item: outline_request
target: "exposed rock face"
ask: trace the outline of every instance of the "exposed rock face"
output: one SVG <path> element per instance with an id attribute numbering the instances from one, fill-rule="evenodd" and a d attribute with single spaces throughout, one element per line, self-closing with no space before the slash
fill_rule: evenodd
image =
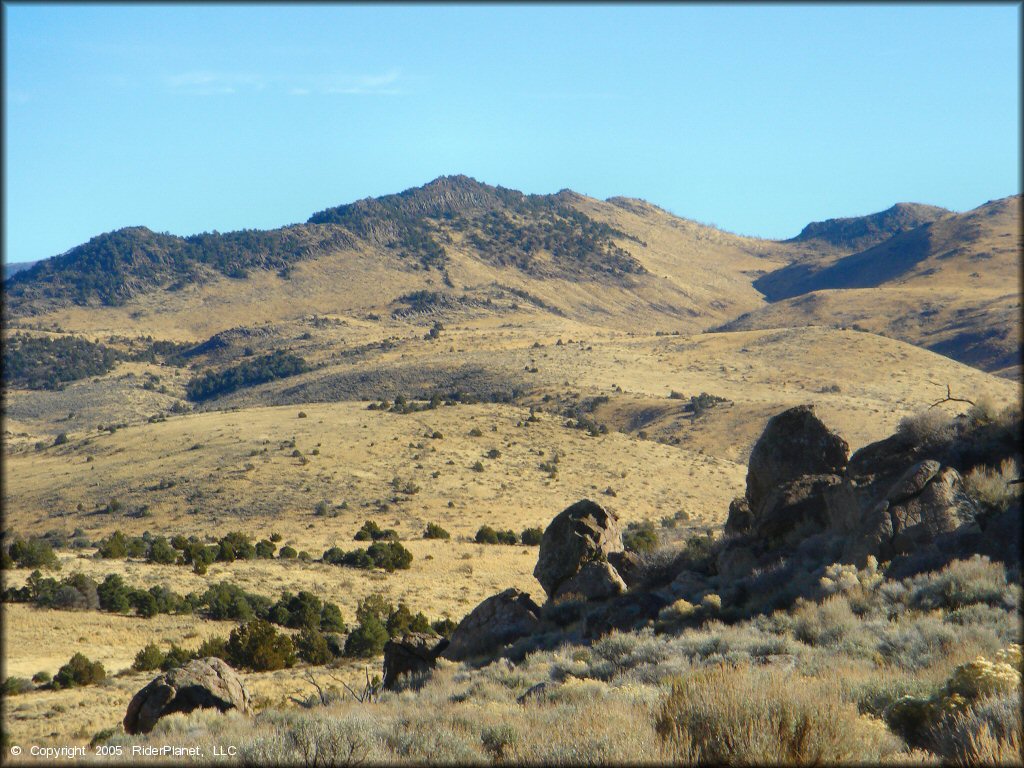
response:
<path id="1" fill-rule="evenodd" d="M 634 552 L 626 550 L 625 551 L 609 553 L 608 557 L 608 561 L 615 569 L 628 588 L 632 588 L 638 581 L 640 575 L 641 558 Z"/>
<path id="2" fill-rule="evenodd" d="M 591 561 L 607 560 L 610 553 L 623 551 L 621 531 L 616 516 L 590 500 L 582 500 L 572 505 L 557 515 L 545 531 L 541 542 L 538 561 L 533 573 L 550 597 L 554 595 L 562 583 L 577 575 L 585 564 Z"/>
<path id="3" fill-rule="evenodd" d="M 383 679 L 383 688 L 394 691 L 400 675 L 422 675 L 435 668 L 438 656 L 448 647 L 449 643 L 447 639 L 424 633 L 410 633 L 396 639 L 389 640 L 384 646 Z"/>
<path id="4" fill-rule="evenodd" d="M 825 501 L 825 490 L 841 484 L 841 478 L 835 475 L 806 475 L 775 487 L 767 495 L 751 527 L 753 536 L 764 540 L 789 544 L 797 543 L 811 533 L 819 532 L 829 526 L 828 511 Z"/>
<path id="5" fill-rule="evenodd" d="M 626 584 L 617 571 L 608 561 L 595 561 L 586 562 L 578 573 L 560 584 L 552 597 L 558 597 L 569 594 L 577 594 L 585 600 L 599 600 L 608 598 L 626 591 Z"/>
<path id="6" fill-rule="evenodd" d="M 958 472 L 950 467 L 942 468 L 936 460 L 926 460 L 908 468 L 864 519 L 861 530 L 851 537 L 844 555 L 859 563 L 872 553 L 883 560 L 889 560 L 898 555 L 909 554 L 934 542 L 940 535 L 959 530 L 963 534 L 979 531 L 975 522 L 978 510 L 966 492 Z"/>
<path id="7" fill-rule="evenodd" d="M 773 488 L 807 475 L 840 474 L 847 463 L 849 447 L 845 440 L 827 428 L 814 414 L 813 406 L 801 405 L 790 409 L 771 418 L 752 451 L 748 466 L 746 497 L 752 512 L 756 518 L 762 504 Z"/>
<path id="8" fill-rule="evenodd" d="M 232 709 L 248 714 L 251 710 L 250 696 L 236 672 L 221 659 L 212 657 L 194 660 L 182 667 L 171 670 L 156 677 L 136 694 L 130 702 L 123 722 L 126 733 L 131 734 L 150 732 L 162 716 L 177 712 L 188 713 L 201 708 L 215 708 L 222 712 Z"/>
<path id="9" fill-rule="evenodd" d="M 451 636 L 450 643 L 440 654 L 445 659 L 459 661 L 495 651 L 508 644 L 535 631 L 540 623 L 539 615 L 540 609 L 527 593 L 512 588 L 486 599 L 461 621 Z"/>

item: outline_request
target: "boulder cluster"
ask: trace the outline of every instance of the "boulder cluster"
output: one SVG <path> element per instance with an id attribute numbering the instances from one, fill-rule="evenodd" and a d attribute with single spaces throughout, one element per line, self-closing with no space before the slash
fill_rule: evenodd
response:
<path id="1" fill-rule="evenodd" d="M 543 606 L 515 587 L 487 598 L 462 619 L 448 639 L 418 632 L 392 639 L 385 645 L 383 687 L 396 690 L 401 681 L 426 677 L 441 659 L 456 662 L 487 662 L 498 656 L 521 658 L 525 648 L 580 642 L 617 630 L 626 631 L 652 624 L 659 631 L 658 617 L 678 606 L 700 606 L 734 618 L 791 603 L 808 584 L 817 584 L 832 568 L 859 568 L 887 561 L 890 578 L 940 567 L 952 559 L 980 553 L 1008 562 L 1019 562 L 1020 508 L 987 517 L 969 495 L 948 451 L 896 435 L 849 454 L 849 445 L 820 421 L 811 406 L 798 406 L 772 417 L 750 454 L 745 494 L 731 503 L 723 537 L 706 549 L 697 562 L 688 553 L 651 571 L 635 553 L 625 550 L 618 516 L 590 500 L 580 500 L 557 515 L 543 533 L 534 575 L 546 594 Z M 249 696 L 237 675 L 221 660 L 209 657 L 158 676 L 133 698 L 123 724 L 128 733 L 148 732 L 164 714 L 206 707 L 249 712 Z"/>

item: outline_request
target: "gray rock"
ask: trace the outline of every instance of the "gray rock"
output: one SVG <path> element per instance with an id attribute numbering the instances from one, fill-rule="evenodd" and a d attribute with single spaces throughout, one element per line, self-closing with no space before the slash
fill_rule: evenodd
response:
<path id="1" fill-rule="evenodd" d="M 607 561 L 592 561 L 583 565 L 579 572 L 559 585 L 552 598 L 560 597 L 564 595 L 575 594 L 586 600 L 600 600 L 626 592 L 626 584 L 614 567 Z"/>
<path id="2" fill-rule="evenodd" d="M 561 584 L 576 575 L 585 564 L 593 560 L 607 560 L 609 554 L 623 550 L 621 530 L 616 516 L 590 500 L 581 500 L 559 513 L 544 532 L 534 573 L 549 597 L 553 595 Z"/>
<path id="3" fill-rule="evenodd" d="M 848 461 L 848 443 L 829 429 L 814 415 L 813 405 L 802 405 L 790 409 L 772 417 L 752 450 L 748 466 L 746 496 L 754 517 L 758 516 L 760 508 L 773 488 L 806 475 L 840 474 Z"/>
<path id="4" fill-rule="evenodd" d="M 442 658 L 454 661 L 461 661 L 477 656 L 493 653 L 520 638 L 533 633 L 539 627 L 540 621 L 539 617 L 540 609 L 527 593 L 513 587 L 485 600 L 460 622 L 450 638 L 450 644 L 440 654 Z"/>
<path id="5" fill-rule="evenodd" d="M 251 712 L 250 695 L 235 670 L 219 658 L 210 657 L 191 661 L 186 665 L 161 674 L 135 694 L 128 706 L 123 724 L 127 734 L 149 733 L 161 717 L 176 712 L 187 713 L 203 708 L 213 708 L 223 712 L 234 709 L 246 714 Z"/>
<path id="6" fill-rule="evenodd" d="M 773 488 L 765 499 L 752 527 L 752 533 L 755 538 L 764 541 L 776 541 L 794 545 L 807 536 L 824 530 L 829 524 L 828 509 L 825 498 L 825 491 L 840 484 L 842 479 L 835 475 L 806 475 Z"/>
<path id="7" fill-rule="evenodd" d="M 424 633 L 410 633 L 398 638 L 389 640 L 384 646 L 383 677 L 383 688 L 390 690 L 394 690 L 400 677 L 404 675 L 418 676 L 427 674 L 436 667 L 437 658 L 450 643 L 446 638 Z"/>

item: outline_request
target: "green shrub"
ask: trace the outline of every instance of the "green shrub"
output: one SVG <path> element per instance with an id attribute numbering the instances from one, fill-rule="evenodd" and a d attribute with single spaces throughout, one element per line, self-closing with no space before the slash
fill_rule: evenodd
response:
<path id="1" fill-rule="evenodd" d="M 294 648 L 290 638 L 282 635 L 265 619 L 254 619 L 231 631 L 227 644 L 227 652 L 233 665 L 250 669 L 254 671 L 271 671 L 293 666 L 295 662 Z"/>
<path id="2" fill-rule="evenodd" d="M 9 546 L 7 553 L 9 558 L 18 568 L 45 568 L 55 570 L 60 570 L 60 564 L 52 547 L 45 539 L 34 537 L 27 540 L 15 539 Z"/>
<path id="3" fill-rule="evenodd" d="M 651 552 L 656 549 L 659 543 L 658 533 L 653 522 L 649 521 L 633 522 L 628 524 L 622 538 L 625 549 L 638 553 Z"/>
<path id="4" fill-rule="evenodd" d="M 399 539 L 397 532 L 391 529 L 382 529 L 373 521 L 367 520 L 355 535 L 353 540 L 360 541 L 398 541 Z"/>
<path id="5" fill-rule="evenodd" d="M 109 574 L 97 588 L 100 606 L 101 610 L 119 613 L 127 613 L 131 607 L 130 590 L 126 585 L 122 577 L 117 574 Z"/>
<path id="6" fill-rule="evenodd" d="M 431 623 L 431 627 L 436 634 L 449 639 L 458 625 L 451 618 L 442 618 Z"/>
<path id="7" fill-rule="evenodd" d="M 434 523 L 428 523 L 424 533 L 424 539 L 441 539 L 446 540 L 450 539 L 450 533 L 445 529 L 439 525 Z"/>
<path id="8" fill-rule="evenodd" d="M 19 677 L 7 677 L 0 686 L 0 692 L 5 696 L 11 696 L 25 693 L 34 689 L 31 681 L 27 679 Z"/>
<path id="9" fill-rule="evenodd" d="M 150 671 L 159 668 L 164 661 L 165 655 L 155 643 L 149 643 L 140 650 L 136 655 L 131 668 L 137 671 Z"/>
<path id="10" fill-rule="evenodd" d="M 71 658 L 68 663 L 62 666 L 54 677 L 53 686 L 58 689 L 89 685 L 101 682 L 105 679 L 106 674 L 103 665 L 99 662 L 91 662 L 82 653 L 76 653 Z"/>
<path id="11" fill-rule="evenodd" d="M 288 545 L 284 545 L 279 551 L 278 555 L 279 559 L 295 559 L 297 556 L 297 551 L 292 547 Z"/>
<path id="12" fill-rule="evenodd" d="M 539 546 L 543 537 L 543 530 L 539 527 L 531 527 L 523 530 L 520 536 L 521 544 L 529 546 Z"/>
<path id="13" fill-rule="evenodd" d="M 320 632 L 307 627 L 302 629 L 295 641 L 297 653 L 299 658 L 311 664 L 318 665 L 326 664 L 333 659 L 326 637 Z"/>
<path id="14" fill-rule="evenodd" d="M 165 537 L 159 536 L 151 541 L 147 555 L 147 561 L 160 564 L 172 564 L 176 562 L 178 558 L 178 552 L 168 541 Z"/>
<path id="15" fill-rule="evenodd" d="M 498 535 L 494 528 L 487 525 L 483 525 L 478 530 L 475 536 L 475 542 L 482 544 L 498 544 Z"/>
<path id="16" fill-rule="evenodd" d="M 226 661 L 231 660 L 227 648 L 227 639 L 220 637 L 210 637 L 203 641 L 195 653 L 196 658 L 216 657 Z"/>
<path id="17" fill-rule="evenodd" d="M 265 539 L 256 543 L 255 548 L 255 554 L 257 559 L 271 559 L 273 558 L 276 547 L 274 543 Z"/>
<path id="18" fill-rule="evenodd" d="M 52 677 L 49 672 L 45 671 L 39 671 L 32 676 L 32 682 L 40 685 L 44 685 L 52 681 Z"/>
<path id="19" fill-rule="evenodd" d="M 377 616 L 370 615 L 363 617 L 356 628 L 348 636 L 345 643 L 345 655 L 358 658 L 372 658 L 379 655 L 383 652 L 383 648 L 389 637 L 385 627 Z"/>
<path id="20" fill-rule="evenodd" d="M 1018 592 L 1008 585 L 1005 566 L 1001 563 L 991 561 L 986 557 L 976 555 L 970 559 L 953 561 L 940 571 L 921 574 L 904 581 L 909 591 L 907 605 L 922 610 L 941 608 L 951 611 L 969 605 L 979 603 L 1013 606 Z"/>
<path id="21" fill-rule="evenodd" d="M 256 554 L 255 548 L 247 535 L 241 532 L 230 532 L 219 540 L 219 551 L 216 559 L 225 562 L 232 562 L 236 560 L 247 560 L 255 558 Z"/>
<path id="22" fill-rule="evenodd" d="M 195 654 L 172 643 L 170 648 L 164 657 L 160 665 L 161 671 L 167 671 L 171 669 L 183 666 L 195 658 Z"/>

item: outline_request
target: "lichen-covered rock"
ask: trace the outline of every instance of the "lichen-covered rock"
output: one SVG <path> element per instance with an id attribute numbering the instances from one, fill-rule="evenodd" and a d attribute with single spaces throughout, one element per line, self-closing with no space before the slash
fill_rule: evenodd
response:
<path id="1" fill-rule="evenodd" d="M 539 627 L 540 621 L 539 617 L 540 609 L 527 593 L 513 587 L 485 600 L 460 622 L 452 634 L 449 645 L 439 654 L 443 658 L 454 661 L 461 661 L 474 657 L 496 652 L 504 646 L 532 633 Z"/>
<path id="2" fill-rule="evenodd" d="M 393 691 L 401 675 L 423 675 L 435 668 L 438 656 L 449 646 L 449 641 L 445 638 L 418 632 L 404 635 L 402 637 L 389 640 L 384 646 L 383 677 L 383 688 Z"/>
<path id="3" fill-rule="evenodd" d="M 578 573 L 560 584 L 552 597 L 556 598 L 564 595 L 575 594 L 586 600 L 602 600 L 625 592 L 627 588 L 625 583 L 616 570 L 608 561 L 601 561 L 595 560 L 584 564 Z"/>
<path id="4" fill-rule="evenodd" d="M 239 676 L 229 665 L 219 658 L 210 657 L 194 660 L 182 667 L 173 669 L 158 676 L 136 693 L 129 704 L 123 723 L 126 733 L 131 734 L 150 732 L 161 717 L 173 713 L 188 713 L 200 708 L 213 708 L 223 712 L 234 709 L 247 714 L 251 711 L 250 695 Z"/>
<path id="5" fill-rule="evenodd" d="M 596 560 L 607 560 L 609 554 L 623 550 L 621 530 L 616 516 L 591 500 L 581 500 L 559 513 L 544 532 L 534 573 L 549 597 L 553 596 L 561 584 L 576 575 L 586 563 Z"/>
<path id="6" fill-rule="evenodd" d="M 805 475 L 841 474 L 847 463 L 849 447 L 845 440 L 827 428 L 815 415 L 812 405 L 802 405 L 787 410 L 772 417 L 752 450 L 748 465 L 746 496 L 755 519 L 764 501 L 774 488 Z"/>

